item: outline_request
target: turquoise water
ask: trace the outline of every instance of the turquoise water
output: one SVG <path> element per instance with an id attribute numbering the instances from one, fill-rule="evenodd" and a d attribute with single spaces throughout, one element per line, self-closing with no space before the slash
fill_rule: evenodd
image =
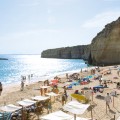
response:
<path id="1" fill-rule="evenodd" d="M 29 76 L 27 75 L 32 74 L 34 76 L 32 80 L 34 81 L 40 79 L 44 79 L 52 77 L 56 75 L 58 75 L 72 71 L 80 71 L 81 68 L 85 68 L 87 66 L 83 60 L 77 59 L 54 59 L 40 58 L 40 55 L 0 55 L 0 58 L 8 58 L 8 60 L 0 60 L 0 81 L 4 84 L 9 84 L 13 83 L 18 82 L 21 80 L 21 75 Z"/>

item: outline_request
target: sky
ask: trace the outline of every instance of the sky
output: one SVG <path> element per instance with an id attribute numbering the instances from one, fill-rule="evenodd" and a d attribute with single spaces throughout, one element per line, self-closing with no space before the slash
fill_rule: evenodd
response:
<path id="1" fill-rule="evenodd" d="M 80 45 L 85 45 L 90 44 L 92 40 L 105 26 L 107 24 L 118 19 L 119 16 L 120 18 L 120 0 L 1 0 L 0 3 L 0 54 L 41 54 L 42 51 L 48 49 L 63 47 L 73 46 Z"/>

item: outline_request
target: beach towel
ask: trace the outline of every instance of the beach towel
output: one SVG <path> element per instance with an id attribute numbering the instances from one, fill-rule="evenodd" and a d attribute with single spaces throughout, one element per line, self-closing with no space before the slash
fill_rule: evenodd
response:
<path id="1" fill-rule="evenodd" d="M 66 88 L 68 89 L 72 89 L 72 85 L 71 85 Z"/>
<path id="2" fill-rule="evenodd" d="M 82 95 L 76 94 L 71 94 L 71 98 L 72 97 L 81 102 L 86 103 L 87 101 L 86 97 Z"/>

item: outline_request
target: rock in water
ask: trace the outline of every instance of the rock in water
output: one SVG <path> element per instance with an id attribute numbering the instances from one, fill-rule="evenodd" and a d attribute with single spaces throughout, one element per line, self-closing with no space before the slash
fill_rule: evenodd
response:
<path id="1" fill-rule="evenodd" d="M 0 60 L 9 60 L 6 58 L 0 58 Z"/>

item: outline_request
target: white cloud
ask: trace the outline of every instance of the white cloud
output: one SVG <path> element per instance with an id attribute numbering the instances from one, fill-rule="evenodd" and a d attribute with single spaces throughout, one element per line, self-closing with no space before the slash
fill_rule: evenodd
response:
<path id="1" fill-rule="evenodd" d="M 101 13 L 95 16 L 91 19 L 85 22 L 82 26 L 82 27 L 87 28 L 102 28 L 107 24 L 113 21 L 118 19 L 119 16 L 120 18 L 120 11 L 115 11 L 117 12 L 107 12 Z"/>

